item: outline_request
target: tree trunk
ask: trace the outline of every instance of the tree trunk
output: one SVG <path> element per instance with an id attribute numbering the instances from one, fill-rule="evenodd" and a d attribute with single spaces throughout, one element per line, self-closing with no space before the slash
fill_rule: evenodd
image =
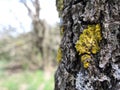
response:
<path id="1" fill-rule="evenodd" d="M 35 11 L 33 11 L 27 3 L 29 0 L 23 0 L 21 1 L 27 9 L 28 11 L 29 17 L 31 18 L 32 22 L 33 34 L 32 32 L 33 38 L 33 46 L 35 46 L 37 48 L 41 55 L 41 58 L 43 61 L 41 65 L 41 69 L 42 67 L 44 69 L 46 62 L 47 62 L 45 58 L 45 53 L 44 48 L 45 50 L 44 46 L 45 34 L 46 28 L 47 28 L 45 24 L 47 24 L 45 22 L 40 19 L 40 0 L 31 0 L 31 2 Z"/>
<path id="2" fill-rule="evenodd" d="M 62 18 L 62 27 L 64 28 L 63 32 L 63 36 L 60 45 L 61 55 L 58 68 L 55 74 L 55 90 L 120 90 L 120 0 L 56 0 L 56 5 L 60 15 L 60 18 Z"/>

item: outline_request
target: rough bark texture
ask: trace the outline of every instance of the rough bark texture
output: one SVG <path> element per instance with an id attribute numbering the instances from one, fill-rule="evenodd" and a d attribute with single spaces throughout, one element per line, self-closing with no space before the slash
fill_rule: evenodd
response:
<path id="1" fill-rule="evenodd" d="M 56 0 L 56 4 L 57 8 L 61 15 L 59 16 L 63 19 L 62 24 L 64 28 L 63 38 L 62 38 L 60 47 L 62 52 L 62 57 L 57 70 L 55 74 L 55 90 L 120 90 L 120 0 Z M 91 53 L 92 59 L 88 68 L 84 68 L 82 64 L 80 59 L 81 55 L 77 52 L 75 46 L 77 41 L 84 30 L 85 29 L 86 29 L 88 25 L 94 25 L 96 24 L 100 24 L 101 28 L 102 39 L 100 43 L 99 42 L 100 51 L 95 54 Z M 63 5 L 59 10 L 59 1 L 61 1 Z"/>

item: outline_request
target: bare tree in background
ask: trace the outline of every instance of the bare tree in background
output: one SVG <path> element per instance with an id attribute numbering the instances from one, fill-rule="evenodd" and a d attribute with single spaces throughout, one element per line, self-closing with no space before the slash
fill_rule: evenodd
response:
<path id="1" fill-rule="evenodd" d="M 120 0 L 56 0 L 57 9 L 58 9 L 60 16 L 63 20 L 63 36 L 58 54 L 59 65 L 55 75 L 55 90 L 120 90 Z"/>
<path id="2" fill-rule="evenodd" d="M 27 0 L 21 0 L 21 1 L 27 9 L 28 11 L 29 17 L 30 17 L 32 21 L 33 31 L 33 39 L 36 46 L 39 50 L 41 54 L 42 59 L 44 59 L 44 55 L 43 44 L 45 33 L 45 25 L 43 21 L 41 20 L 40 19 L 40 1 L 38 0 L 31 0 L 31 2 L 33 6 L 34 10 L 33 11 L 27 3 Z"/>

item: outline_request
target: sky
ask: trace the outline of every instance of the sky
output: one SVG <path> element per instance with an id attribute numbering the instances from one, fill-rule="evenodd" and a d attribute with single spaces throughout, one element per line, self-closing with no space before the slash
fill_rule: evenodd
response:
<path id="1" fill-rule="evenodd" d="M 23 4 L 18 1 L 20 0 L 0 0 L 0 30 L 2 26 L 3 27 L 7 27 L 5 26 L 10 25 L 15 28 L 16 28 L 18 32 L 24 32 L 22 31 L 26 32 L 30 30 L 31 26 L 31 19 L 29 18 L 27 10 Z M 41 11 L 40 12 L 40 18 L 46 20 L 46 22 L 52 26 L 53 25 L 57 23 L 55 22 L 59 22 L 58 13 L 56 9 L 55 2 L 55 0 L 40 0 Z M 31 4 L 29 3 L 28 3 L 29 5 Z"/>

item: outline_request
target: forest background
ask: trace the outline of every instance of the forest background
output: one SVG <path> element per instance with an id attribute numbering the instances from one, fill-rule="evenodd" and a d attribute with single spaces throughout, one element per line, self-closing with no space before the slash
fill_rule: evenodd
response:
<path id="1" fill-rule="evenodd" d="M 56 59 L 57 50 L 59 46 L 61 35 L 60 37 L 60 32 L 59 28 L 60 24 L 55 4 L 55 0 L 0 0 L 0 52 L 0 90 L 53 90 L 54 86 L 54 73 L 56 69 L 57 64 Z"/>

